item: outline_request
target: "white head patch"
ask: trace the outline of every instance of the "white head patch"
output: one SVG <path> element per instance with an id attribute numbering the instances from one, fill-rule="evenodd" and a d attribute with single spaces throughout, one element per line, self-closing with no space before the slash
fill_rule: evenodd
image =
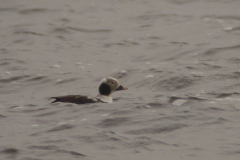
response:
<path id="1" fill-rule="evenodd" d="M 106 80 L 108 79 L 104 78 L 100 81 L 100 84 L 105 83 L 108 81 Z"/>

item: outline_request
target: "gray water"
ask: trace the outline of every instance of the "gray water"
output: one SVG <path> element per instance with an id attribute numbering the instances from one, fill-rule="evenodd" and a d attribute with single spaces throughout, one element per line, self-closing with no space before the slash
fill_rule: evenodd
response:
<path id="1" fill-rule="evenodd" d="M 141 0 L 127 1 L 95 0 L 91 1 L 43 0 L 39 1 L 25 0 L 1 0 L 0 5 L 0 133 L 0 159 L 33 160 L 64 160 L 68 159 L 105 160 L 139 159 L 144 160 L 193 160 L 213 159 L 222 160 L 234 160 L 239 159 L 240 153 L 240 57 L 240 0 Z M 99 82 L 104 77 L 116 77 L 123 86 L 128 87 L 127 91 L 120 91 L 113 94 L 114 103 L 110 104 L 99 103 L 82 105 L 62 103 L 51 104 L 47 97 L 71 94 L 97 95 Z"/>

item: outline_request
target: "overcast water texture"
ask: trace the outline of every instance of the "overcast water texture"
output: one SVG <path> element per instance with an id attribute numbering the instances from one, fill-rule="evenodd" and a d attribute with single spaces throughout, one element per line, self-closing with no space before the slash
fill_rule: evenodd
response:
<path id="1" fill-rule="evenodd" d="M 76 159 L 91 160 L 121 160 L 125 159 L 134 160 L 201 160 L 205 159 L 230 160 L 239 159 L 240 153 L 240 0 L 84 0 L 1 0 L 0 5 L 0 159 L 33 160 L 72 160 Z M 97 95 L 99 82 L 103 77 L 114 77 L 129 90 L 116 92 L 112 95 L 114 104 L 99 103 L 84 105 L 61 103 L 52 104 L 48 97 L 72 94 Z"/>

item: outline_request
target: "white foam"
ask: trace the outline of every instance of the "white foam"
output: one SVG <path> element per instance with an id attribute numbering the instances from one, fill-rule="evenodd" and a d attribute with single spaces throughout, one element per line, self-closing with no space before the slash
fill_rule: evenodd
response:
<path id="1" fill-rule="evenodd" d="M 68 122 L 61 122 L 56 125 L 59 125 L 68 124 L 66 123 Z"/>
<path id="2" fill-rule="evenodd" d="M 215 104 L 217 102 L 213 101 L 208 102 L 211 104 Z"/>
<path id="3" fill-rule="evenodd" d="M 10 74 L 10 72 L 8 71 L 6 71 L 5 74 Z"/>
<path id="4" fill-rule="evenodd" d="M 83 63 L 79 62 L 76 62 L 76 65 L 81 65 Z"/>
<path id="5" fill-rule="evenodd" d="M 191 53 L 188 55 L 194 56 L 198 55 L 198 53 Z"/>
<path id="6" fill-rule="evenodd" d="M 125 70 L 122 70 L 119 72 L 123 74 L 126 73 L 128 72 Z"/>
<path id="7" fill-rule="evenodd" d="M 62 81 L 62 79 L 58 79 L 55 81 L 60 82 Z"/>
<path id="8" fill-rule="evenodd" d="M 105 117 L 109 115 L 110 114 L 103 114 L 102 117 Z"/>
<path id="9" fill-rule="evenodd" d="M 197 75 L 203 75 L 205 73 L 201 72 L 190 72 L 190 74 Z"/>
<path id="10" fill-rule="evenodd" d="M 51 67 L 55 68 L 60 68 L 61 66 L 57 64 L 56 64 Z"/>
<path id="11" fill-rule="evenodd" d="M 187 100 L 177 100 L 173 102 L 173 105 L 177 106 L 181 106 L 187 102 Z"/>
<path id="12" fill-rule="evenodd" d="M 223 30 L 228 31 L 234 30 L 232 29 L 234 28 L 230 26 L 228 27 L 224 27 Z"/>
<path id="13" fill-rule="evenodd" d="M 215 19 L 217 22 L 222 23 L 225 21 L 219 19 Z"/>
<path id="14" fill-rule="evenodd" d="M 146 78 L 150 78 L 154 77 L 154 75 L 147 75 Z"/>
<path id="15" fill-rule="evenodd" d="M 145 108 L 151 108 L 151 106 L 147 105 L 146 104 Z"/>

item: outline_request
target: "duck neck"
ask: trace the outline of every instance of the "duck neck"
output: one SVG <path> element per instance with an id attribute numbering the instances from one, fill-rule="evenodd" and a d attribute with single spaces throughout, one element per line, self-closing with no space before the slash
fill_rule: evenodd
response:
<path id="1" fill-rule="evenodd" d="M 106 103 L 112 103 L 113 101 L 110 95 L 108 96 L 102 95 L 100 94 L 95 97 L 101 101 L 101 102 Z"/>

